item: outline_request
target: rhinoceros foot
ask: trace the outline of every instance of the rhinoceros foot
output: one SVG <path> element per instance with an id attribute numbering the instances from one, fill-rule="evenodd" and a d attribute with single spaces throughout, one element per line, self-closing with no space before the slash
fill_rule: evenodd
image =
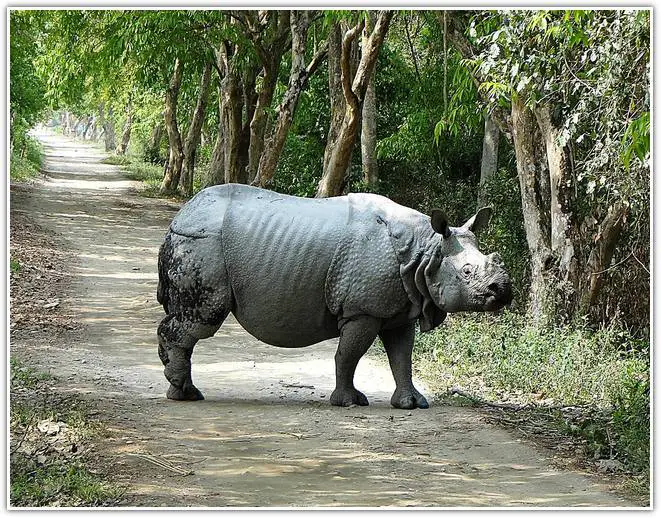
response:
<path id="1" fill-rule="evenodd" d="M 409 409 L 420 408 L 425 409 L 430 407 L 425 397 L 414 388 L 411 389 L 397 389 L 391 399 L 391 405 L 396 408 L 405 409 Z"/>
<path id="2" fill-rule="evenodd" d="M 191 401 L 204 400 L 204 396 L 195 386 L 191 385 L 186 385 L 182 388 L 176 387 L 174 385 L 170 385 L 166 395 L 168 399 L 176 400 L 181 401 Z"/>
<path id="3" fill-rule="evenodd" d="M 330 399 L 330 403 L 335 406 L 347 407 L 353 405 L 365 406 L 369 405 L 367 397 L 361 392 L 354 388 L 350 389 L 338 389 L 336 388 L 331 395 Z"/>

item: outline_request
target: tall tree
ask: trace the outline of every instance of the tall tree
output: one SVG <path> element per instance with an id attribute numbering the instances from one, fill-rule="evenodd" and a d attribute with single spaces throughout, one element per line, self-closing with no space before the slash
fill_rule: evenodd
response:
<path id="1" fill-rule="evenodd" d="M 492 175 L 496 172 L 498 164 L 500 132 L 490 115 L 487 113 L 484 118 L 484 132 L 482 154 L 480 172 L 480 180 L 478 194 L 478 205 L 483 207 L 484 201 L 484 195 L 483 190 L 486 183 Z"/>
<path id="2" fill-rule="evenodd" d="M 204 67 L 201 75 L 196 106 L 191 120 L 183 147 L 184 158 L 181 176 L 179 182 L 179 191 L 183 196 L 190 197 L 193 192 L 193 183 L 197 149 L 200 143 L 202 126 L 206 112 L 211 78 L 212 66 L 211 62 L 207 62 Z"/>
<path id="3" fill-rule="evenodd" d="M 291 11 L 291 19 L 290 24 L 292 45 L 291 70 L 288 85 L 281 102 L 276 110 L 277 118 L 273 130 L 269 136 L 259 163 L 257 175 L 252 183 L 264 187 L 269 186 L 275 172 L 279 158 L 283 150 L 287 135 L 292 123 L 300 95 L 307 84 L 308 79 L 316 70 L 327 54 L 327 44 L 323 43 L 314 55 L 307 67 L 305 61 L 307 35 L 310 23 L 310 13 L 306 11 Z"/>
<path id="4" fill-rule="evenodd" d="M 133 111 L 130 96 L 125 111 L 126 115 L 126 119 L 124 125 L 120 142 L 116 149 L 116 153 L 119 155 L 125 155 L 128 149 L 131 134 L 133 118 Z M 87 128 L 85 128 L 83 135 L 87 132 Z"/>
<path id="5" fill-rule="evenodd" d="M 376 144 L 377 140 L 376 121 L 376 113 L 377 107 L 375 77 L 376 68 L 374 68 L 368 79 L 362 110 L 361 127 L 361 152 L 363 180 L 366 184 L 372 187 L 376 186 L 378 179 L 378 173 L 376 155 Z M 370 33 L 374 30 L 374 26 L 376 19 L 376 13 L 369 10 L 362 36 L 362 44 L 364 48 L 367 44 Z"/>
<path id="6" fill-rule="evenodd" d="M 286 10 L 280 10 L 274 11 L 264 10 L 262 11 L 238 11 L 237 16 L 245 28 L 262 68 L 262 81 L 253 115 L 250 119 L 250 133 L 249 140 L 247 181 L 251 182 L 255 178 L 264 148 L 264 140 L 268 117 L 268 113 L 273 97 L 283 56 L 287 47 L 290 30 L 290 12 Z"/>
<path id="7" fill-rule="evenodd" d="M 338 133 L 336 138 L 328 141 L 324 167 L 324 172 L 318 186 L 316 196 L 321 197 L 335 196 L 341 194 L 346 181 L 345 177 L 350 161 L 352 149 L 356 138 L 360 114 L 368 81 L 376 62 L 377 57 L 392 18 L 395 11 L 379 11 L 374 29 L 367 40 L 362 53 L 355 77 L 351 83 L 350 56 L 352 44 L 364 26 L 364 19 L 344 34 L 342 41 L 341 62 L 341 69 L 342 89 L 346 103 L 346 107 Z"/>
<path id="8" fill-rule="evenodd" d="M 169 193 L 174 191 L 177 187 L 181 173 L 184 157 L 183 146 L 177 120 L 177 108 L 179 92 L 181 87 L 184 63 L 178 56 L 175 60 L 171 78 L 165 96 L 164 120 L 169 144 L 169 156 L 165 166 L 163 179 L 160 189 L 160 193 Z"/>
<path id="9" fill-rule="evenodd" d="M 616 11 L 517 11 L 504 13 L 479 13 L 469 25 L 463 13 L 451 12 L 452 26 L 465 28 L 451 32 L 456 46 L 474 65 L 473 70 L 483 93 L 494 106 L 511 105 L 511 118 L 495 117 L 510 129 L 514 139 L 525 226 L 532 263 L 530 307 L 532 317 L 539 322 L 552 322 L 591 312 L 591 307 L 598 298 L 599 280 L 608 269 L 626 220 L 632 209 L 642 207 L 648 178 L 649 126 L 639 121 L 648 121 L 649 12 Z M 625 172 L 635 167 L 636 175 Z"/>

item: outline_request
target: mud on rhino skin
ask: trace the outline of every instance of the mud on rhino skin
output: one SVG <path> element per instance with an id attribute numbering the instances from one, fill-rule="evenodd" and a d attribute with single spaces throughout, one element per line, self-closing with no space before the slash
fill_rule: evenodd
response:
<path id="1" fill-rule="evenodd" d="M 412 384 L 411 360 L 416 320 L 424 333 L 440 325 L 450 311 L 496 311 L 512 301 L 511 281 L 498 254 L 483 255 L 478 249 L 475 233 L 487 224 L 492 210 L 484 207 L 461 227 L 451 227 L 442 211 L 434 209 L 430 217 L 381 196 L 363 193 L 324 199 L 299 198 L 244 185 L 227 184 L 204 189 L 183 206 L 172 222 L 159 251 L 157 299 L 167 313 L 158 327 L 159 353 L 170 385 L 166 397 L 177 400 L 198 400 L 204 397 L 191 380 L 191 357 L 196 342 L 214 335 L 231 311 L 248 333 L 260 340 L 279 347 L 304 347 L 339 336 L 336 358 L 336 386 L 329 401 L 337 406 L 368 405 L 367 397 L 354 387 L 353 378 L 357 364 L 377 336 L 382 339 L 397 387 L 390 402 L 396 408 L 428 408 L 428 403 Z"/>

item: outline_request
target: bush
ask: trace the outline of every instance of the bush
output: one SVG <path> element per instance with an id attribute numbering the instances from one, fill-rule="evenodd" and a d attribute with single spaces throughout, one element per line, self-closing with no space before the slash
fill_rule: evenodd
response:
<path id="1" fill-rule="evenodd" d="M 20 182 L 26 182 L 36 177 L 40 174 L 41 166 L 41 147 L 35 139 L 26 136 L 15 148 L 11 150 L 10 159 L 10 177 L 11 181 Z"/>
<path id="2" fill-rule="evenodd" d="M 583 436 L 590 435 L 589 440 L 601 443 L 592 448 L 602 455 L 616 457 L 635 472 L 649 471 L 649 346 L 618 329 L 608 328 L 592 331 L 584 327 L 542 329 L 532 325 L 517 313 L 506 313 L 499 317 L 491 315 L 466 315 L 459 318 L 448 317 L 447 324 L 430 333 L 417 335 L 415 350 L 416 364 L 420 366 L 422 376 L 432 389 L 440 393 L 453 386 L 460 386 L 485 399 L 530 402 L 553 407 L 578 406 L 592 409 L 605 417 L 578 431 Z"/>

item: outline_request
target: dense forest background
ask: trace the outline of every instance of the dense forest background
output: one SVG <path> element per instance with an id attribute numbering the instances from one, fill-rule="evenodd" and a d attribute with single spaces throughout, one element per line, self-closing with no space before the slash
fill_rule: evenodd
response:
<path id="1" fill-rule="evenodd" d="M 148 195 L 188 198 L 203 187 L 226 182 L 248 183 L 294 195 L 325 197 L 360 191 L 375 192 L 426 213 L 440 206 L 457 225 L 467 219 L 482 205 L 495 207 L 491 228 L 479 236 L 484 251 L 498 251 L 512 274 L 516 291 L 514 308 L 503 317 L 479 316 L 450 322 L 443 334 L 419 336 L 419 362 L 429 367 L 432 377 L 463 381 L 468 387 L 475 378 L 495 390 L 545 395 L 550 401 L 608 409 L 604 418 L 584 420 L 579 428 L 597 454 L 619 457 L 637 473 L 649 470 L 650 241 L 650 10 L 434 11 L 189 11 L 105 10 L 10 11 L 10 124 L 12 179 L 38 164 L 38 151 L 27 133 L 36 123 L 49 121 L 67 135 L 103 143 L 112 160 L 149 184 Z"/>

